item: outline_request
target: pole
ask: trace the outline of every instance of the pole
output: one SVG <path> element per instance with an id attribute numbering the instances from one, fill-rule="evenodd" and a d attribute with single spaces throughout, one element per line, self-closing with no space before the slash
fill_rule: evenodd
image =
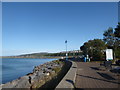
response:
<path id="1" fill-rule="evenodd" d="M 68 60 L 68 56 L 67 49 L 67 40 L 65 41 L 66 47 L 66 60 Z"/>

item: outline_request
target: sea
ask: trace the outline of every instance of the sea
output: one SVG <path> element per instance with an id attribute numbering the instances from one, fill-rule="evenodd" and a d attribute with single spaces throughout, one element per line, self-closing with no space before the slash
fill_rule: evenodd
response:
<path id="1" fill-rule="evenodd" d="M 50 61 L 56 60 L 58 59 L 36 59 L 30 58 L 32 59 L 28 58 L 3 58 L 2 60 L 2 64 L 0 66 L 2 66 L 2 73 L 0 75 L 0 81 L 2 76 L 2 82 L 0 82 L 0 84 L 4 84 L 11 81 L 19 78 L 20 77 L 24 76 L 29 73 L 31 73 L 35 66 L 37 66 L 41 64 L 43 64 Z"/>

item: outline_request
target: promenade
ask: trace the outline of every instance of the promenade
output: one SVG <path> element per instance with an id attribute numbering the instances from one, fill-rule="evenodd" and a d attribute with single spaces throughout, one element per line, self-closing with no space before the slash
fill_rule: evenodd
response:
<path id="1" fill-rule="evenodd" d="M 120 76 L 118 74 L 110 72 L 110 71 L 105 70 L 101 70 L 99 69 L 100 65 L 99 63 L 91 62 L 86 62 L 88 63 L 82 62 L 76 62 L 77 66 L 76 78 L 75 83 L 75 87 L 78 88 L 84 89 L 85 88 L 114 88 L 118 89 L 119 88 L 120 90 Z"/>

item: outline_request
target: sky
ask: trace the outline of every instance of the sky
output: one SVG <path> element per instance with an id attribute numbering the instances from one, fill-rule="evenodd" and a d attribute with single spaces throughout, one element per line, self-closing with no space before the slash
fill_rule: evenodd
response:
<path id="1" fill-rule="evenodd" d="M 68 46 L 68 50 L 78 50 L 82 44 L 83 46 L 84 42 L 86 42 L 91 39 L 96 39 L 94 38 L 102 39 L 103 37 L 103 32 L 109 28 L 110 27 L 111 27 L 115 28 L 118 22 L 118 3 L 116 2 L 64 2 L 35 2 L 10 2 L 4 2 L 2 5 L 2 49 L 3 51 L 2 56 L 17 55 L 29 53 L 46 52 L 58 52 L 65 51 L 66 49 L 65 44 L 65 40 L 67 40 L 68 41 L 67 46 Z"/>

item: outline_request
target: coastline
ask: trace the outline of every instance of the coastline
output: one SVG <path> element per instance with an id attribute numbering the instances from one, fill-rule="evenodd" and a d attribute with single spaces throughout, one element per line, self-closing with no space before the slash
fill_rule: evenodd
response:
<path id="1" fill-rule="evenodd" d="M 34 66 L 36 67 L 34 68 L 32 73 L 28 73 L 28 74 L 24 76 L 10 82 L 3 84 L 0 85 L 0 89 L 1 87 L 6 88 L 38 88 L 43 85 L 48 81 L 50 80 L 55 76 L 56 76 L 63 66 L 64 65 L 64 61 L 60 60 L 52 60 L 54 61 L 47 62 L 38 66 Z"/>
<path id="2" fill-rule="evenodd" d="M 28 59 L 26 58 L 30 59 L 28 58 L 37 59 L 59 59 L 64 58 L 66 57 L 56 56 L 51 57 L 53 56 L 43 57 L 23 57 L 19 56 L 21 57 L 15 56 L 0 56 L 0 59 L 5 58 L 23 58 Z"/>

